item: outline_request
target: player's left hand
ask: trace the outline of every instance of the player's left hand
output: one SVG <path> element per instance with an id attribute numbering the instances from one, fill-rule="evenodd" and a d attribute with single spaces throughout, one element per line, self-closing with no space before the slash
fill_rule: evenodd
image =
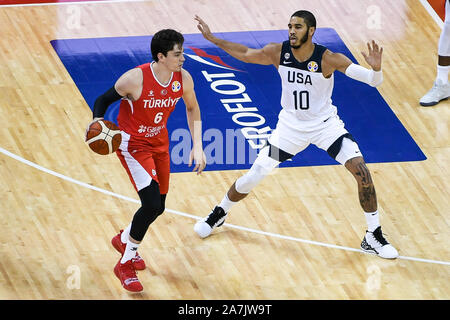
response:
<path id="1" fill-rule="evenodd" d="M 191 151 L 190 153 L 189 160 L 189 167 L 191 166 L 194 161 L 195 165 L 193 171 L 194 173 L 196 170 L 197 174 L 199 174 L 203 171 L 206 166 L 206 156 L 203 151 L 202 148 L 198 148 L 194 147 Z"/>
<path id="2" fill-rule="evenodd" d="M 364 53 L 366 52 L 361 52 L 363 56 L 367 63 L 371 66 L 374 71 L 380 71 L 381 69 L 382 57 L 383 48 L 378 46 L 378 45 L 373 39 L 372 41 L 367 43 L 368 50 L 368 54 Z"/>

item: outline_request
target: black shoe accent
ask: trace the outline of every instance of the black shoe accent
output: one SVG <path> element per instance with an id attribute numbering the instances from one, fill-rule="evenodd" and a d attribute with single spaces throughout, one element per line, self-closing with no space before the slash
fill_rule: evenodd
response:
<path id="1" fill-rule="evenodd" d="M 226 214 L 222 208 L 218 206 L 216 206 L 212 212 L 209 215 L 205 222 L 212 228 L 214 228 L 214 225 L 222 218 L 226 216 Z M 220 227 L 224 222 L 225 220 L 218 225 L 215 227 Z"/>
<path id="2" fill-rule="evenodd" d="M 371 232 L 376 240 L 377 241 L 383 246 L 389 244 L 385 238 L 384 238 L 381 230 L 381 226 L 379 226 L 379 227 L 372 232 Z M 378 254 L 378 251 L 370 245 L 368 243 L 366 239 L 366 237 L 365 236 L 361 244 L 361 248 L 366 252 Z M 365 231 L 368 232 L 370 231 Z"/>
<path id="3" fill-rule="evenodd" d="M 381 243 L 382 246 L 389 244 L 387 240 L 384 238 L 381 230 L 381 226 L 380 226 L 372 232 L 376 240 Z"/>

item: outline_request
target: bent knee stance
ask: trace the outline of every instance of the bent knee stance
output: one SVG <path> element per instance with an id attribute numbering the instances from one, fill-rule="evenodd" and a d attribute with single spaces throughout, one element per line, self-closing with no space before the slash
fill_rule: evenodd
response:
<path id="1" fill-rule="evenodd" d="M 243 194 L 247 194 L 265 177 L 278 165 L 281 163 L 269 156 L 269 145 L 261 150 L 257 158 L 252 166 L 246 174 L 242 176 L 236 181 L 235 185 L 236 191 Z"/>
<path id="2" fill-rule="evenodd" d="M 235 187 L 237 192 L 244 194 L 248 194 L 264 177 L 270 173 L 270 171 L 264 170 L 264 168 L 258 165 L 253 165 L 249 171 L 245 174 L 236 180 Z"/>
<path id="3" fill-rule="evenodd" d="M 130 236 L 134 239 L 141 242 L 150 225 L 164 210 L 162 207 L 162 200 L 161 196 L 159 192 L 159 185 L 153 180 L 150 185 L 140 190 L 138 193 L 141 200 L 141 206 L 134 215 L 130 232 Z"/>

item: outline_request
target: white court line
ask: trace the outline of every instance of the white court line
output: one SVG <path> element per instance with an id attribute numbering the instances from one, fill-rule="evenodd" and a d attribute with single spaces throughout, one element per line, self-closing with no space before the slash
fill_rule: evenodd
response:
<path id="1" fill-rule="evenodd" d="M 443 27 L 444 23 L 436 12 L 428 2 L 427 0 L 419 0 L 424 7 L 431 16 L 435 21 L 440 28 L 443 29 Z"/>
<path id="2" fill-rule="evenodd" d="M 0 147 L 0 153 L 1 153 L 18 161 L 34 168 L 62 179 L 89 189 L 97 191 L 102 193 L 108 195 L 131 202 L 140 204 L 139 200 L 108 191 L 74 179 L 43 167 L 10 152 Z M 253 233 L 264 235 L 275 238 L 294 241 L 308 244 L 320 246 L 342 250 L 355 252 L 366 253 L 360 249 L 358 249 L 342 246 L 330 244 L 287 236 L 272 233 L 225 223 L 224 226 Z M 398 256 L 399 259 L 409 260 L 430 263 L 434 264 L 449 265 L 450 267 L 450 262 L 426 259 L 404 256 Z M 178 215 L 198 220 L 202 218 L 197 216 L 166 208 L 166 211 Z"/>
<path id="3" fill-rule="evenodd" d="M 79 1 L 68 2 L 46 3 L 38 3 L 22 4 L 18 4 L 0 5 L 0 8 L 5 7 L 20 7 L 39 6 L 47 6 L 68 5 L 76 5 L 81 4 L 79 5 L 88 4 L 107 4 L 114 3 L 135 2 L 145 2 L 149 0 L 106 0 L 104 1 L 83 1 L 79 2 Z"/>

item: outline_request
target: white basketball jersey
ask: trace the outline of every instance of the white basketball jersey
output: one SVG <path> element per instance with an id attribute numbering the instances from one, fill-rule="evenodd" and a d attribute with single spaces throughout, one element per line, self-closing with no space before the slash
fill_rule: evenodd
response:
<path id="1" fill-rule="evenodd" d="M 323 54 L 327 48 L 323 46 L 316 44 L 312 55 L 306 62 L 299 62 L 292 53 L 289 41 L 283 42 L 278 71 L 280 75 L 282 84 L 281 106 L 283 108 L 279 115 L 279 119 L 290 126 L 308 128 L 315 127 L 327 119 L 337 114 L 337 109 L 332 104 L 331 98 L 334 84 L 334 75 L 326 79 L 322 74 L 321 63 Z"/>

